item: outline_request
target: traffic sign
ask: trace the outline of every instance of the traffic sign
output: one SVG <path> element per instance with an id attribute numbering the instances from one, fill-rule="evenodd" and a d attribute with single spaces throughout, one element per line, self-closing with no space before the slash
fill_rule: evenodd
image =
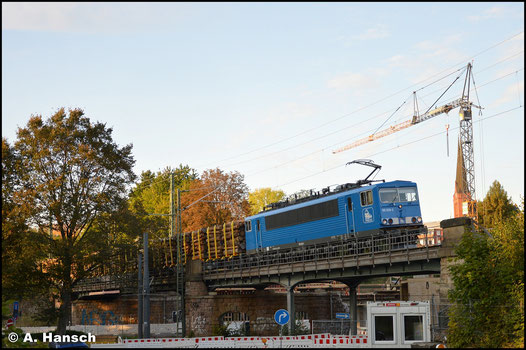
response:
<path id="1" fill-rule="evenodd" d="M 350 317 L 349 313 L 336 313 L 336 318 L 339 319 L 350 319 Z"/>
<path id="2" fill-rule="evenodd" d="M 284 325 L 288 323 L 290 319 L 290 316 L 288 311 L 283 309 L 278 309 L 280 310 L 277 310 L 274 316 L 274 321 L 280 325 Z"/>
<path id="3" fill-rule="evenodd" d="M 18 318 L 19 312 L 19 302 L 17 301 L 16 300 L 13 304 L 13 318 L 16 320 Z"/>
<path id="4" fill-rule="evenodd" d="M 6 326 L 6 328 L 10 328 L 9 327 L 14 325 L 14 320 L 11 318 L 10 317 L 7 321 Z"/>

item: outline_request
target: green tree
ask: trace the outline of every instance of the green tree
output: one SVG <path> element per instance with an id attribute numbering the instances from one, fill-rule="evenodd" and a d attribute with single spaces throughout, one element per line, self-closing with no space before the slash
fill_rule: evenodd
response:
<path id="1" fill-rule="evenodd" d="M 453 304 L 450 310 L 448 342 L 453 347 L 524 347 L 524 203 L 520 211 L 510 217 L 494 223 L 494 228 L 490 236 L 482 232 L 474 232 L 467 230 L 456 249 L 458 263 L 450 268 L 454 287 L 449 293 L 450 300 Z"/>
<path id="2" fill-rule="evenodd" d="M 252 215 L 256 214 L 264 209 L 264 207 L 272 203 L 278 202 L 285 197 L 285 193 L 281 190 L 273 190 L 270 188 L 259 188 L 249 193 L 248 200 L 250 204 L 250 214 Z"/>
<path id="3" fill-rule="evenodd" d="M 95 229 L 92 225 L 102 218 L 101 214 L 115 212 L 125 199 L 127 189 L 135 177 L 132 168 L 135 162 L 131 153 L 132 146 L 128 145 L 121 148 L 112 140 L 112 129 L 100 122 L 92 123 L 80 108 L 67 111 L 62 108 L 45 121 L 41 116 L 32 116 L 25 127 L 18 129 L 14 150 L 19 162 L 16 171 L 20 178 L 20 187 L 16 192 L 16 204 L 28 208 L 28 224 L 37 230 L 31 236 L 38 240 L 47 238 L 47 243 L 43 245 L 44 253 L 49 256 L 43 265 L 42 269 L 60 302 L 57 333 L 64 334 L 70 313 L 74 286 L 96 269 L 112 252 L 105 233 Z M 57 234 L 52 239 L 48 239 L 50 223 Z"/>
<path id="4" fill-rule="evenodd" d="M 2 142 L 2 267 L 2 300 L 9 298 L 19 300 L 39 292 L 46 287 L 42 274 L 39 268 L 39 262 L 45 257 L 42 253 L 41 248 L 43 241 L 34 237 L 28 224 L 29 207 L 18 204 L 17 192 L 20 188 L 20 178 L 17 169 L 20 160 L 12 146 L 3 137 Z"/>
<path id="5" fill-rule="evenodd" d="M 495 180 L 489 189 L 484 200 L 477 203 L 478 220 L 481 225 L 487 228 L 493 228 L 500 222 L 514 215 L 518 209 L 516 205 L 512 202 L 507 193 L 499 182 Z"/>
<path id="6" fill-rule="evenodd" d="M 186 165 L 181 164 L 176 169 L 169 167 L 155 174 L 149 170 L 142 173 L 141 178 L 137 185 L 133 189 L 129 197 L 129 201 L 130 211 L 136 216 L 141 232 L 146 229 L 152 233 L 152 238 L 166 238 L 169 231 L 169 226 L 170 220 L 168 216 L 149 215 L 152 214 L 170 214 L 170 173 L 174 174 L 175 189 L 186 190 L 190 187 L 191 182 L 197 179 L 198 175 L 195 170 Z"/>

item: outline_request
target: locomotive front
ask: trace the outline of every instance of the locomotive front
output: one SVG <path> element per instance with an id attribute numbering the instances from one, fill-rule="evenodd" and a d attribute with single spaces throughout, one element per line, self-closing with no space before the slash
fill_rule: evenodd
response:
<path id="1" fill-rule="evenodd" d="M 392 181 L 394 182 L 379 184 L 377 186 L 377 190 L 381 215 L 380 222 L 382 228 L 399 227 L 404 226 L 413 227 L 422 225 L 422 221 L 421 212 L 416 183 L 405 181 Z"/>

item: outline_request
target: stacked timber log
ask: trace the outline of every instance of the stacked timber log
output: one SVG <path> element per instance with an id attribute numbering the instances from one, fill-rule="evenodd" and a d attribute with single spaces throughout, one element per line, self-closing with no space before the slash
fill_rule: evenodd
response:
<path id="1" fill-rule="evenodd" d="M 244 225 L 244 221 L 234 221 L 221 225 L 215 225 L 210 227 L 204 228 L 184 234 L 184 239 L 185 245 L 184 250 L 186 254 L 187 260 L 199 260 L 206 261 L 229 258 L 244 253 L 246 248 Z"/>
<path id="2" fill-rule="evenodd" d="M 192 260 L 208 261 L 222 259 L 227 259 L 245 253 L 246 249 L 245 232 L 244 221 L 233 221 L 220 225 L 216 225 L 189 232 L 183 233 L 181 238 L 182 250 L 182 264 Z M 175 237 L 163 240 L 161 250 L 164 253 L 158 256 L 160 264 L 171 266 L 177 263 L 176 258 L 177 242 Z"/>

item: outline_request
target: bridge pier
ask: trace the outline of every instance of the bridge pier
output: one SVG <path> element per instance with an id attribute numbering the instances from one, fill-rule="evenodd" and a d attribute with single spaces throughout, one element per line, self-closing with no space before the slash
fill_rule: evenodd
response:
<path id="1" fill-rule="evenodd" d="M 364 280 L 362 279 L 345 279 L 341 281 L 348 286 L 349 290 L 349 321 L 350 325 L 351 335 L 357 335 L 358 310 L 357 299 L 357 288 L 359 284 Z"/>
<path id="2" fill-rule="evenodd" d="M 350 323 L 351 335 L 357 335 L 357 285 L 353 286 L 349 286 L 349 305 Z"/>
<path id="3" fill-rule="evenodd" d="M 287 286 L 287 309 L 290 315 L 289 323 L 288 328 L 289 326 L 289 334 L 292 335 L 295 329 L 295 318 L 294 297 L 294 286 Z"/>

